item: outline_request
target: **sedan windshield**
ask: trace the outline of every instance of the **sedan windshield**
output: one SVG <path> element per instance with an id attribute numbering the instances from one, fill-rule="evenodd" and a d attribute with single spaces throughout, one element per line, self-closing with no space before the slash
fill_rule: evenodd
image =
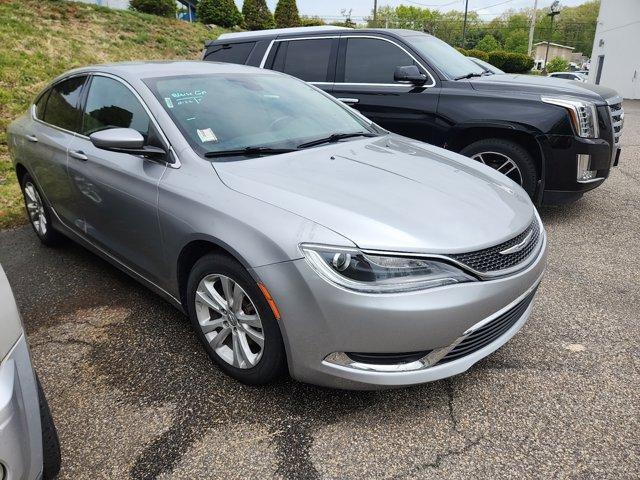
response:
<path id="1" fill-rule="evenodd" d="M 192 147 L 201 155 L 218 160 L 229 160 L 237 157 L 283 153 L 312 145 L 326 143 L 336 139 L 375 135 L 376 129 L 371 124 L 351 110 L 328 98 L 321 92 L 299 80 L 283 76 L 270 74 L 241 74 L 235 73 L 153 78 L 145 81 Z"/>
<path id="2" fill-rule="evenodd" d="M 417 51 L 437 68 L 451 79 L 466 78 L 482 75 L 486 71 L 445 42 L 435 37 L 425 34 L 419 34 L 406 37 L 406 41 Z"/>

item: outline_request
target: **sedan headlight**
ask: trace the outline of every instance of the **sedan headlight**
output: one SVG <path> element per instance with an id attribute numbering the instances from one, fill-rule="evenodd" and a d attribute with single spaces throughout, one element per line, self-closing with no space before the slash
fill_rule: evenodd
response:
<path id="1" fill-rule="evenodd" d="M 342 288 L 363 293 L 391 293 L 406 292 L 465 282 L 477 281 L 476 279 L 454 266 L 437 260 L 388 255 L 376 255 L 363 252 L 357 249 L 307 244 L 301 244 L 300 248 L 311 267 L 325 280 Z"/>
<path id="2" fill-rule="evenodd" d="M 576 99 L 553 97 L 542 97 L 541 99 L 543 102 L 563 107 L 568 111 L 572 124 L 576 132 L 580 137 L 589 138 L 597 138 L 599 134 L 597 111 L 595 104 L 589 102 Z"/>

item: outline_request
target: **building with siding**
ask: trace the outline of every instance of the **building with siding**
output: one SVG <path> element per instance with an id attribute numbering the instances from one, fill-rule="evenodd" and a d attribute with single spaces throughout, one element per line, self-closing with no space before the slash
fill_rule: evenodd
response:
<path id="1" fill-rule="evenodd" d="M 598 84 L 615 89 L 625 98 L 634 99 L 640 99 L 640 0 L 601 0 L 600 10 L 595 35 L 588 82 Z"/>

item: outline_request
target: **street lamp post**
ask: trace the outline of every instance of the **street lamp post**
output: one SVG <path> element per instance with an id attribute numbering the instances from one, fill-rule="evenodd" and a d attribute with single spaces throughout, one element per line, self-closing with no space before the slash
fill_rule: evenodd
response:
<path id="1" fill-rule="evenodd" d="M 549 36 L 547 42 L 546 51 L 543 69 L 541 73 L 544 75 L 547 75 L 547 65 L 550 43 L 552 38 L 554 17 L 560 13 L 560 5 L 559 0 L 555 0 L 551 6 L 548 15 L 551 19 L 550 30 Z"/>

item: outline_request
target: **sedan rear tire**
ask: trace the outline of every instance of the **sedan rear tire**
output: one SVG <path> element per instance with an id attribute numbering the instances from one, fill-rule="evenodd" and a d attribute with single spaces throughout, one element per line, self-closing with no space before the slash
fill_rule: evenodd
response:
<path id="1" fill-rule="evenodd" d="M 50 210 L 32 177 L 27 173 L 21 178 L 21 187 L 29 220 L 35 232 L 42 243 L 47 246 L 54 246 L 58 245 L 64 241 L 65 237 L 53 228 Z"/>
<path id="2" fill-rule="evenodd" d="M 286 370 L 286 357 L 281 332 L 273 312 L 255 281 L 243 266 L 228 256 L 217 254 L 208 254 L 197 261 L 190 274 L 187 287 L 188 312 L 192 325 L 209 356 L 225 373 L 246 384 L 261 385 L 269 383 L 282 375 Z"/>

